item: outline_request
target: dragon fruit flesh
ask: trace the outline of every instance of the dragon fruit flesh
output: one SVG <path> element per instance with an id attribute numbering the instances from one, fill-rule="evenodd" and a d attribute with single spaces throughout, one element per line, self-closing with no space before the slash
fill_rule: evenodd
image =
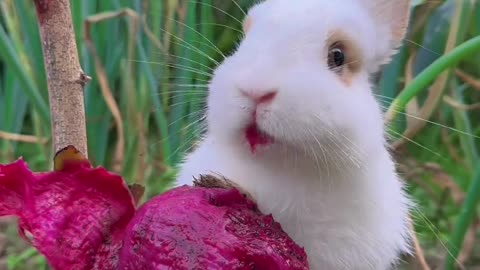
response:
<path id="1" fill-rule="evenodd" d="M 286 234 L 272 216 L 262 214 L 253 202 L 236 189 L 227 187 L 187 186 L 178 187 L 154 198 L 136 210 L 134 195 L 120 176 L 111 173 L 100 167 L 94 169 L 86 159 L 76 159 L 69 155 L 64 155 L 61 165 L 54 172 L 35 173 L 30 171 L 24 161 L 20 160 L 8 165 L 0 165 L 0 216 L 13 215 L 19 217 L 19 233 L 43 254 L 55 270 L 79 270 L 96 269 L 100 270 L 197 269 L 308 269 L 306 253 Z M 77 151 L 71 148 L 64 151 Z"/>

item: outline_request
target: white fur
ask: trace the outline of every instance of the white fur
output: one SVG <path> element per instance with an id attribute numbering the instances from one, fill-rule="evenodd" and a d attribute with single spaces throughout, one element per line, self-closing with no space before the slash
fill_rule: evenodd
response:
<path id="1" fill-rule="evenodd" d="M 396 173 L 394 164 L 386 148 L 382 113 L 372 93 L 369 76 L 392 50 L 390 36 L 386 31 L 391 28 L 378 26 L 373 15 L 363 2 L 380 0 L 295 0 L 269 0 L 255 6 L 249 13 L 253 24 L 236 52 L 217 68 L 210 85 L 207 119 L 208 132 L 196 150 L 188 156 L 179 175 L 177 185 L 191 184 L 193 176 L 211 173 L 223 176 L 235 182 L 252 195 L 264 213 L 271 213 L 289 235 L 307 251 L 311 269 L 332 269 L 384 270 L 394 266 L 402 252 L 409 252 L 408 213 L 410 202 Z M 325 42 L 331 32 L 337 30 L 345 32 L 361 50 L 363 66 L 349 84 L 340 80 L 337 74 L 327 68 L 326 59 L 327 50 Z M 238 89 L 247 89 L 258 93 L 272 89 L 280 90 L 272 103 L 258 107 L 258 126 L 276 139 L 275 143 L 252 154 L 244 137 L 244 129 L 251 120 L 253 105 Z"/>

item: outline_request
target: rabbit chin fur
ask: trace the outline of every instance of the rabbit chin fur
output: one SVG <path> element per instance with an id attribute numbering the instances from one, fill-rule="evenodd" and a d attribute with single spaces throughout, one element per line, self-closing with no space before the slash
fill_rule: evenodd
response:
<path id="1" fill-rule="evenodd" d="M 268 0 L 250 9 L 251 26 L 234 54 L 226 59 L 216 70 L 209 87 L 206 135 L 194 151 L 188 155 L 182 166 L 176 185 L 192 184 L 192 178 L 204 174 L 216 174 L 232 180 L 254 197 L 263 213 L 271 213 L 289 235 L 307 251 L 311 269 L 377 269 L 381 270 L 393 268 L 401 254 L 410 252 L 410 239 L 408 227 L 408 213 L 411 204 L 395 171 L 395 167 L 386 146 L 382 113 L 373 95 L 369 77 L 389 55 L 393 49 L 389 27 L 380 26 L 364 2 L 381 0 L 299 0 L 292 4 L 290 0 Z M 356 59 L 361 63 L 360 68 L 346 79 L 328 69 L 326 58 L 328 47 L 327 40 L 339 30 L 358 48 Z M 255 153 L 251 151 L 245 138 L 245 128 L 252 120 L 254 104 L 240 93 L 239 89 L 250 89 L 259 93 L 275 88 L 279 91 L 271 103 L 259 105 L 256 112 L 258 127 L 272 137 L 274 142 L 267 146 L 260 146 Z"/>

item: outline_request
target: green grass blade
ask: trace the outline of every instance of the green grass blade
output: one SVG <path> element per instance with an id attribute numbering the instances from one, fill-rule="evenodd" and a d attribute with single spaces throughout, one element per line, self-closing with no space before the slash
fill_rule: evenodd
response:
<path id="1" fill-rule="evenodd" d="M 458 63 L 465 58 L 479 51 L 480 51 L 480 35 L 465 42 L 453 50 L 449 53 L 444 55 L 438 59 L 415 78 L 415 80 L 406 87 L 394 101 L 387 113 L 387 119 L 390 121 L 394 120 L 399 111 L 403 110 L 409 101 L 423 91 L 427 89 L 428 85 L 432 83 L 435 79 L 438 76 L 444 71 Z"/>
<path id="2" fill-rule="evenodd" d="M 13 70 L 16 76 L 19 80 L 23 87 L 22 88 L 25 92 L 28 97 L 31 103 L 38 111 L 42 119 L 46 123 L 48 123 L 50 118 L 49 115 L 49 108 L 47 104 L 40 94 L 39 90 L 32 79 L 24 69 L 19 59 L 20 59 L 12 45 L 2 25 L 0 23 L 0 56 L 1 58 L 9 68 Z"/>
<path id="3" fill-rule="evenodd" d="M 188 141 L 183 143 L 182 140 L 189 140 L 189 135 L 185 133 L 184 127 L 186 119 L 185 116 L 187 113 L 188 105 L 190 101 L 187 99 L 188 95 L 186 95 L 182 92 L 173 93 L 172 104 L 173 102 L 170 120 L 171 124 L 169 137 L 170 139 L 171 148 L 175 150 L 170 157 L 171 162 L 176 162 L 182 153 L 188 146 Z M 193 84 L 195 75 L 192 69 L 195 69 L 195 65 L 187 59 L 191 59 L 193 54 L 192 50 L 187 48 L 184 46 L 180 46 L 180 57 L 179 64 L 182 66 L 188 67 L 188 69 L 181 69 L 177 72 L 178 78 L 175 82 L 181 85 L 188 85 Z M 197 8 L 196 1 L 189 1 L 187 7 L 186 24 L 188 27 L 183 27 L 185 32 L 183 39 L 190 42 L 194 42 L 198 40 L 197 35 L 194 31 L 188 28 L 189 27 L 196 28 Z M 179 92 L 183 88 L 172 88 Z"/>
<path id="4" fill-rule="evenodd" d="M 468 192 L 465 200 L 462 206 L 460 214 L 458 218 L 458 222 L 455 226 L 454 231 L 451 237 L 451 247 L 452 256 L 447 256 L 445 268 L 447 270 L 451 270 L 455 269 L 456 259 L 460 252 L 465 238 L 466 233 L 468 229 L 473 222 L 476 217 L 476 213 L 477 207 L 480 202 L 480 162 L 476 164 L 476 172 L 472 182 L 472 185 Z"/>
<path id="5" fill-rule="evenodd" d="M 161 142 L 162 156 L 165 159 L 171 155 L 171 147 L 168 140 L 169 132 L 168 122 L 167 117 L 165 114 L 166 110 L 163 106 L 161 99 L 161 95 L 157 93 L 158 85 L 158 81 L 155 77 L 152 70 L 150 68 L 147 63 L 143 63 L 139 66 L 141 71 L 140 73 L 144 75 L 147 81 L 147 86 L 149 93 L 149 99 L 151 100 L 154 114 L 154 119 L 158 130 L 160 135 L 159 141 Z M 137 48 L 139 57 L 141 62 L 148 61 L 145 51 L 142 45 L 138 43 Z"/>

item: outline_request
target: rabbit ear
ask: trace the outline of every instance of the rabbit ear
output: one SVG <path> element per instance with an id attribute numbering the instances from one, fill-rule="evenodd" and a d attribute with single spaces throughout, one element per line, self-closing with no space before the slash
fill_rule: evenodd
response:
<path id="1" fill-rule="evenodd" d="M 407 31 L 410 15 L 410 8 L 411 0 L 361 0 L 365 3 L 374 19 L 375 23 L 378 25 L 379 33 L 383 33 L 379 37 L 380 39 L 384 37 L 388 51 L 382 53 L 384 57 L 388 59 L 402 43 Z"/>
<path id="2" fill-rule="evenodd" d="M 243 30 L 246 34 L 248 32 L 252 24 L 252 18 L 249 16 L 248 16 L 244 19 L 243 24 Z"/>

